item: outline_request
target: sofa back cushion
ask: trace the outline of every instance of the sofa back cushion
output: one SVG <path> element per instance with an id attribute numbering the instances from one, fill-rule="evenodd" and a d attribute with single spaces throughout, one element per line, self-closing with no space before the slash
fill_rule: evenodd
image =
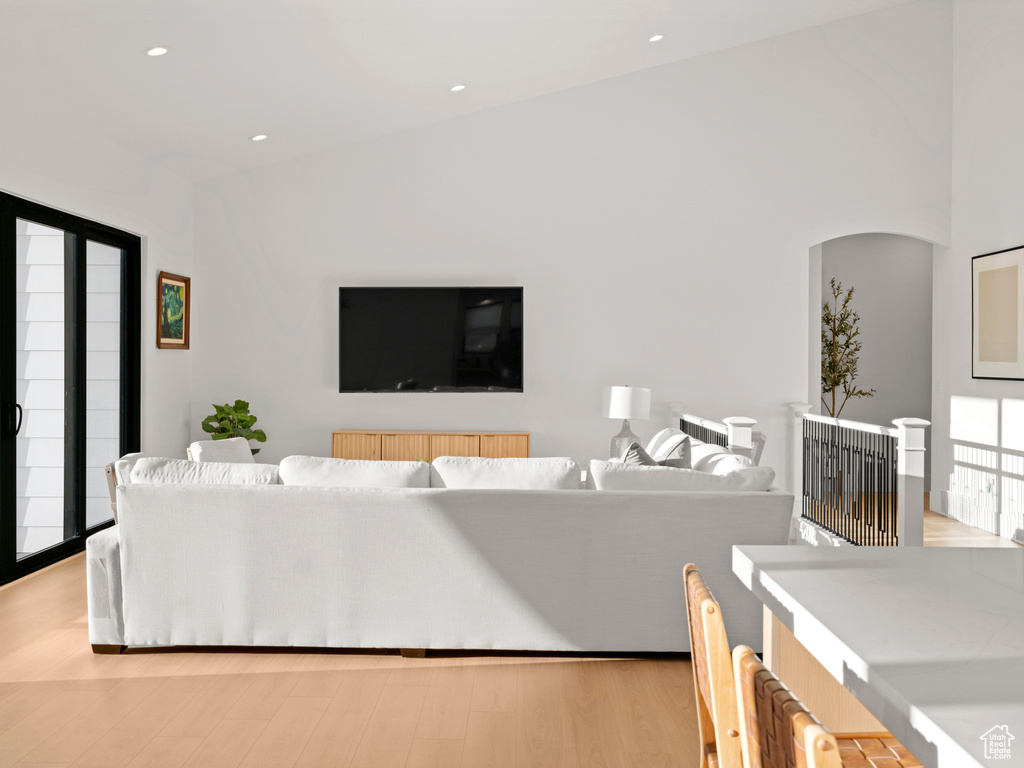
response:
<path id="1" fill-rule="evenodd" d="M 131 483 L 148 484 L 280 484 L 278 466 L 269 464 L 249 464 L 210 462 L 198 462 L 176 459 L 152 457 L 142 457 L 136 461 L 130 475 Z"/>
<path id="2" fill-rule="evenodd" d="M 596 490 L 637 491 L 649 490 L 656 491 L 727 492 L 743 491 L 756 492 L 769 490 L 775 476 L 774 470 L 769 467 L 746 467 L 732 472 L 727 475 L 717 475 L 690 469 L 678 469 L 669 467 L 632 465 L 616 462 L 591 460 L 588 475 L 588 485 Z"/>
<path id="3" fill-rule="evenodd" d="M 540 490 L 581 489 L 580 467 L 569 457 L 517 458 L 488 458 L 443 456 L 436 458 L 431 466 L 430 487 L 461 489 L 517 489 Z"/>
<path id="4" fill-rule="evenodd" d="M 285 485 L 360 488 L 428 488 L 430 484 L 429 464 L 418 461 L 380 461 L 358 460 L 305 456 L 289 456 L 282 460 L 280 466 L 281 483 Z"/>

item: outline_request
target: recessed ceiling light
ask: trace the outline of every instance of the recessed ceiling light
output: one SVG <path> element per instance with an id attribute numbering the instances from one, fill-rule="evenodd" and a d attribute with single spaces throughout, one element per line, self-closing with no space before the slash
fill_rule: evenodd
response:
<path id="1" fill-rule="evenodd" d="M 453 92 L 463 91 L 466 87 L 466 85 L 464 84 L 458 84 L 453 86 L 449 89 Z"/>
<path id="2" fill-rule="evenodd" d="M 660 34 L 656 34 L 649 38 L 649 42 L 655 42 L 659 41 L 663 39 L 664 35 Z"/>
<path id="3" fill-rule="evenodd" d="M 168 48 L 159 46 L 148 49 L 146 52 L 151 57 L 161 56 L 168 53 Z"/>
<path id="4" fill-rule="evenodd" d="M 265 134 L 257 134 L 249 137 L 250 140 L 256 142 L 266 140 L 269 136 Z"/>

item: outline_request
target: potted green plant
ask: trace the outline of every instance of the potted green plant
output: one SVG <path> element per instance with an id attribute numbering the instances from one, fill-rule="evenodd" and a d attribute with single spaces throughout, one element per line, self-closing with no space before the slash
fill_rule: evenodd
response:
<path id="1" fill-rule="evenodd" d="M 236 437 L 242 437 L 248 440 L 255 440 L 261 443 L 266 442 L 266 433 L 261 429 L 252 429 L 258 418 L 249 412 L 249 403 L 241 400 L 236 400 L 233 406 L 226 404 L 222 406 L 212 404 L 215 410 L 214 414 L 206 417 L 201 424 L 203 430 L 211 435 L 212 440 L 218 440 Z M 260 449 L 249 447 L 253 455 L 258 454 Z"/>
<path id="2" fill-rule="evenodd" d="M 854 293 L 854 288 L 845 289 L 833 277 L 830 282 L 832 295 L 831 304 L 827 301 L 823 303 L 821 326 L 821 374 L 822 402 L 829 416 L 837 419 L 850 398 L 873 397 L 875 389 L 861 389 L 855 382 L 858 372 L 858 361 L 862 346 L 858 324 L 860 319 L 858 314 L 849 307 Z M 842 393 L 842 400 L 837 403 L 838 393 Z"/>

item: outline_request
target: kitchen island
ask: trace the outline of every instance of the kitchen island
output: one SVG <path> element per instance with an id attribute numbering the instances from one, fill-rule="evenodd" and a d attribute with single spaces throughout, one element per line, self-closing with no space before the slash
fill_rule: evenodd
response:
<path id="1" fill-rule="evenodd" d="M 810 654 L 927 767 L 934 768 L 969 768 L 973 766 L 1024 766 L 1024 550 L 997 549 L 768 546 L 734 546 L 733 571 Z"/>

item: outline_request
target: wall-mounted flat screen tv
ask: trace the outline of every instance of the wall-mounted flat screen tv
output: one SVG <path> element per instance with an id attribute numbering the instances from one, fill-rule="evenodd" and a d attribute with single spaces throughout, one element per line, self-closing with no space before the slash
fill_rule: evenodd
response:
<path id="1" fill-rule="evenodd" d="M 339 292 L 339 392 L 523 392 L 523 287 L 422 287 L 370 288 L 340 287 Z"/>

